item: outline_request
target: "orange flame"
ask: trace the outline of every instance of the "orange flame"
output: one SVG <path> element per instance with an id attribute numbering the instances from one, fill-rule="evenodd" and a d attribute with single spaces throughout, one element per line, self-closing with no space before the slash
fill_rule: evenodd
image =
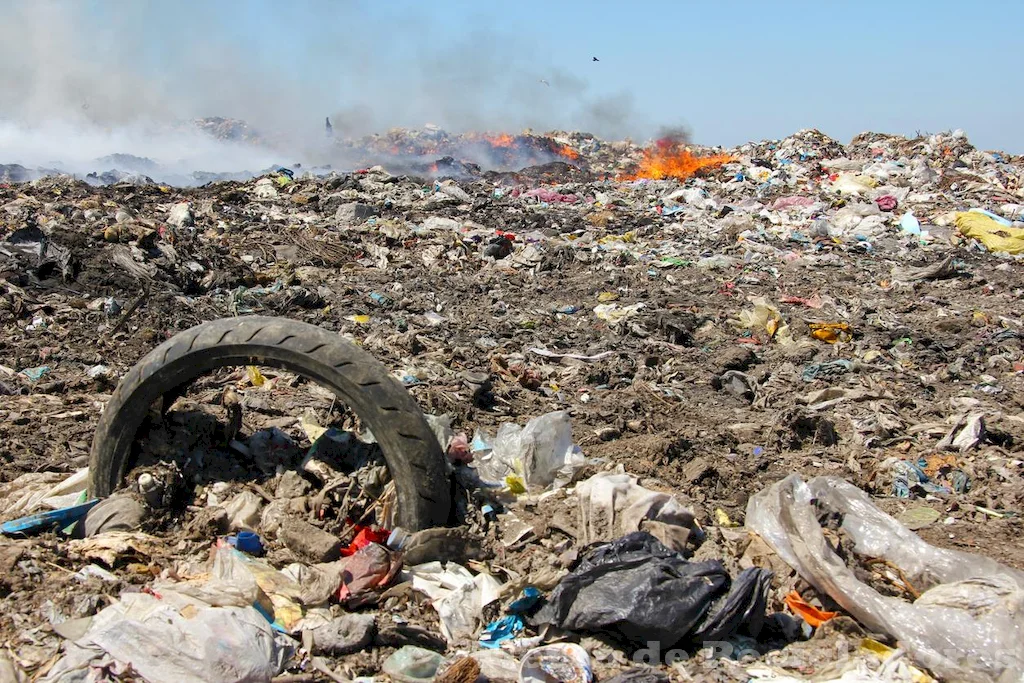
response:
<path id="1" fill-rule="evenodd" d="M 435 162 L 430 165 L 429 170 L 432 173 L 437 173 L 438 171 L 438 164 Z"/>
<path id="2" fill-rule="evenodd" d="M 512 146 L 514 142 L 514 136 L 503 133 L 498 135 L 483 135 L 484 139 L 488 141 L 493 146 L 497 147 L 508 148 Z"/>
<path id="3" fill-rule="evenodd" d="M 557 153 L 561 156 L 570 160 L 574 161 L 579 159 L 579 153 L 574 150 L 567 145 L 563 145 L 558 148 Z"/>
<path id="4" fill-rule="evenodd" d="M 624 176 L 620 180 L 659 179 L 674 178 L 680 180 L 685 180 L 701 172 L 715 169 L 736 159 L 728 154 L 720 154 L 698 157 L 677 144 L 667 144 L 660 141 L 655 146 L 645 149 L 638 168 L 635 173 Z"/>

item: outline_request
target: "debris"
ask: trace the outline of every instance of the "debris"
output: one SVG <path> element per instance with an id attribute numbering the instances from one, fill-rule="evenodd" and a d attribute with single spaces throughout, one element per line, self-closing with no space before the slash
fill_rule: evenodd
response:
<path id="1" fill-rule="evenodd" d="M 500 646 L 502 642 L 510 640 L 524 628 L 525 624 L 521 616 L 515 615 L 508 615 L 488 624 L 484 629 L 479 639 L 480 646 L 488 648 L 496 648 Z"/>
<path id="2" fill-rule="evenodd" d="M 442 634 L 450 642 L 474 638 L 481 620 L 481 610 L 498 599 L 501 585 L 495 578 L 483 572 L 475 576 L 467 569 L 454 563 L 429 562 L 425 564 L 407 567 L 403 575 L 408 575 L 414 589 L 426 595 L 440 617 Z"/>
<path id="3" fill-rule="evenodd" d="M 319 563 L 332 561 L 340 558 L 341 542 L 337 537 L 305 521 L 289 517 L 283 520 L 277 532 L 278 539 L 290 550 L 305 559 Z"/>
<path id="4" fill-rule="evenodd" d="M 338 656 L 360 651 L 372 642 L 376 629 L 376 623 L 372 614 L 343 614 L 325 624 L 312 629 L 312 634 L 315 650 L 320 653 Z"/>
<path id="5" fill-rule="evenodd" d="M 45 512 L 3 523 L 0 527 L 0 533 L 7 535 L 26 535 L 43 532 L 56 527 L 66 527 L 85 517 L 89 510 L 99 501 L 95 499 L 79 505 Z"/>
<path id="6" fill-rule="evenodd" d="M 898 202 L 897 198 L 891 195 L 883 195 L 875 199 L 876 204 L 881 211 L 888 212 L 894 211 L 898 206 Z"/>
<path id="7" fill-rule="evenodd" d="M 214 683 L 268 680 L 282 671 L 294 649 L 289 641 L 273 631 L 270 625 L 255 608 L 234 606 L 216 607 L 166 589 L 158 597 L 147 593 L 126 593 L 116 602 L 92 617 L 83 635 L 77 639 L 49 673 L 50 679 L 61 680 L 61 676 L 85 675 L 106 655 L 154 683 L 175 683 L 186 680 Z"/>
<path id="8" fill-rule="evenodd" d="M 234 531 L 246 530 L 251 531 L 257 530 L 260 522 L 260 512 L 263 502 L 261 498 L 251 491 L 243 491 L 224 505 L 229 521 L 229 528 Z"/>
<path id="9" fill-rule="evenodd" d="M 400 559 L 379 544 L 371 543 L 347 558 L 343 558 L 332 565 L 340 573 L 341 581 L 337 596 L 342 603 L 359 598 L 367 593 L 384 588 L 394 579 L 401 567 Z"/>
<path id="10" fill-rule="evenodd" d="M 545 487 L 549 485 L 562 486 L 571 479 L 572 472 L 583 465 L 584 460 L 579 448 L 573 444 L 571 422 L 567 413 L 561 411 L 546 414 L 531 420 L 523 427 L 513 424 L 504 424 L 499 429 L 488 452 L 474 454 L 473 464 L 482 480 L 490 482 L 506 482 L 510 480 L 522 488 L 529 486 Z"/>
<path id="11" fill-rule="evenodd" d="M 321 639 L 288 662 L 287 675 L 327 680 L 376 676 L 392 650 L 409 644 L 437 651 L 449 665 L 470 657 L 485 678 L 518 681 L 520 658 L 536 647 L 579 636 L 598 681 L 633 666 L 631 647 L 609 624 L 568 634 L 533 623 L 536 608 L 515 609 L 525 586 L 550 596 L 595 548 L 642 530 L 695 565 L 719 560 L 707 614 L 677 643 L 691 658 L 627 673 L 637 679 L 709 677 L 693 646 L 734 625 L 727 599 L 743 603 L 764 577 L 745 568 L 776 572 L 768 616 L 756 642 L 739 627 L 724 638 L 744 655 L 713 660 L 722 678 L 924 679 L 917 650 L 888 651 L 863 644 L 878 622 L 808 584 L 767 542 L 742 527 L 747 500 L 789 473 L 842 476 L 935 546 L 924 550 L 969 549 L 1019 572 L 1024 554 L 1016 538 L 1024 503 L 1024 422 L 1019 415 L 1024 344 L 1014 243 L 1023 224 L 1021 156 L 975 149 L 961 131 L 906 137 L 868 133 L 842 143 L 812 129 L 732 148 L 710 148 L 670 133 L 652 141 L 604 140 L 582 132 L 456 134 L 434 126 L 348 138 L 332 116 L 333 137 L 311 136 L 333 167 L 273 165 L 240 173 L 179 173 L 154 160 L 111 154 L 88 176 L 0 164 L 0 443 L 4 443 L 0 523 L 75 507 L 96 497 L 83 470 L 117 382 L 148 352 L 204 319 L 233 321 L 210 337 L 238 344 L 237 365 L 208 371 L 147 407 L 123 472 L 110 472 L 106 497 L 70 528 L 63 517 L 50 534 L 4 536 L 0 549 L 0 630 L 14 675 L 42 680 L 94 618 L 125 592 L 185 594 L 211 607 L 255 610 L 274 632 L 300 637 L 356 614 L 375 634 L 369 645 L 360 629 Z M 447 459 L 428 495 L 453 501 L 419 533 L 399 518 L 408 505 L 390 476 L 382 434 L 318 381 L 244 349 L 251 315 L 309 323 L 368 352 L 405 385 L 416 407 L 439 416 L 429 425 Z M 835 514 L 815 508 L 825 540 L 861 583 L 897 601 L 881 603 L 888 619 L 926 610 L 925 632 L 944 627 L 960 669 L 944 678 L 993 678 L 966 670 L 977 635 L 954 632 L 963 610 L 923 602 L 946 565 L 908 570 L 885 545 L 867 558 Z M 315 342 L 263 330 L 253 340 L 317 356 L 398 425 L 415 409 L 382 399 L 371 378 Z M 841 612 L 814 630 L 782 602 L 793 589 L 819 610 Z M 203 132 L 254 142 L 256 132 L 239 121 L 197 121 Z M 985 601 L 1017 596 L 985 588 L 984 579 L 969 599 L 980 596 L 974 624 L 1001 624 Z M 111 655 L 96 652 L 94 674 L 129 676 Z M 398 449 L 433 443 L 431 434 L 406 435 Z M 400 570 L 435 562 L 441 567 L 422 576 Z M 918 546 L 882 525 L 894 545 Z"/>
<path id="12" fill-rule="evenodd" d="M 34 382 L 38 382 L 46 373 L 50 372 L 50 367 L 46 366 L 39 366 L 37 367 L 27 368 L 22 370 L 19 374 L 24 376 Z"/>
<path id="13" fill-rule="evenodd" d="M 941 513 L 933 508 L 923 506 L 909 507 L 896 517 L 898 521 L 912 531 L 916 531 L 926 527 L 937 521 L 941 518 Z"/>
<path id="14" fill-rule="evenodd" d="M 418 565 L 436 561 L 466 564 L 470 561 L 484 559 L 484 552 L 481 539 L 465 528 L 442 528 L 422 530 L 408 535 L 400 545 L 405 563 L 409 565 Z"/>
<path id="15" fill-rule="evenodd" d="M 715 379 L 714 384 L 724 391 L 736 397 L 752 401 L 756 394 L 756 382 L 753 377 L 741 372 L 734 370 L 728 370 L 719 377 Z"/>
<path id="16" fill-rule="evenodd" d="M 817 323 L 809 323 L 811 334 L 814 338 L 833 344 L 840 341 L 849 341 L 852 337 L 852 330 L 848 323 L 828 322 L 819 322 Z"/>
<path id="17" fill-rule="evenodd" d="M 831 379 L 851 371 L 855 369 L 855 364 L 851 361 L 844 359 L 839 359 L 822 363 L 817 363 L 806 366 L 801 374 L 801 379 L 806 382 L 811 382 L 817 379 Z"/>
<path id="18" fill-rule="evenodd" d="M 191 204 L 188 202 L 182 202 L 174 205 L 170 210 L 167 217 L 167 223 L 172 226 L 179 227 L 190 227 L 194 225 L 194 218 L 191 209 Z"/>
<path id="19" fill-rule="evenodd" d="M 230 536 L 225 540 L 233 547 L 239 551 L 250 555 L 257 556 L 263 555 L 264 547 L 258 534 L 250 531 L 241 531 L 235 536 Z"/>
<path id="20" fill-rule="evenodd" d="M 899 223 L 901 229 L 904 233 L 915 236 L 921 236 L 922 232 L 919 220 L 918 220 L 911 211 L 904 214 Z"/>
<path id="21" fill-rule="evenodd" d="M 101 500 L 85 514 L 83 521 L 83 536 L 90 537 L 110 531 L 132 531 L 139 528 L 146 515 L 146 511 L 140 502 L 131 495 L 123 494 L 117 494 Z"/>
<path id="22" fill-rule="evenodd" d="M 444 668 L 434 679 L 435 683 L 475 683 L 480 675 L 481 671 L 480 663 L 471 657 L 461 657 Z"/>
<path id="23" fill-rule="evenodd" d="M 765 299 L 759 297 L 752 301 L 755 308 L 741 311 L 739 315 L 738 326 L 742 329 L 751 331 L 765 342 L 773 340 L 783 344 L 792 343 L 792 339 L 789 327 L 782 318 L 779 310 Z"/>
<path id="24" fill-rule="evenodd" d="M 954 259 L 951 255 L 932 265 L 919 268 L 911 268 L 893 269 L 893 278 L 898 281 L 907 282 L 930 279 L 941 279 L 954 276 L 957 272 Z"/>
<path id="25" fill-rule="evenodd" d="M 967 237 L 978 239 L 989 251 L 1016 254 L 1024 252 L 1024 228 L 1018 227 L 1010 227 L 983 214 L 971 212 L 961 212 L 956 214 L 956 225 L 961 234 Z"/>

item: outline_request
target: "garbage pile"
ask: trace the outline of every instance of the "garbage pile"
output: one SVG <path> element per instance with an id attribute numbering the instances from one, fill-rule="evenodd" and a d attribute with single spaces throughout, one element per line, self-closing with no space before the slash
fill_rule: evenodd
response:
<path id="1" fill-rule="evenodd" d="M 429 131 L 374 137 L 379 164 L 347 172 L 276 168 L 255 178 L 182 189 L 134 178 L 98 185 L 61 175 L 0 183 L 0 633 L 2 680 L 293 681 L 658 681 L 1019 680 L 1024 674 L 1024 549 L 1019 542 L 1024 496 L 1021 281 L 1017 254 L 1024 250 L 1022 158 L 974 149 L 961 131 L 914 138 L 863 133 L 846 146 L 814 130 L 727 150 L 703 150 L 672 139 L 644 146 L 604 142 L 580 133 L 468 138 L 485 150 L 511 149 L 485 167 L 465 153 L 466 138 Z M 450 464 L 454 503 L 450 527 L 415 531 L 395 525 L 395 493 L 375 437 L 333 394 L 294 374 L 258 365 L 216 371 L 154 405 L 123 489 L 99 502 L 86 491 L 90 445 L 98 418 L 121 376 L 157 344 L 202 321 L 255 313 L 301 319 L 353 340 L 385 364 L 421 405 Z"/>

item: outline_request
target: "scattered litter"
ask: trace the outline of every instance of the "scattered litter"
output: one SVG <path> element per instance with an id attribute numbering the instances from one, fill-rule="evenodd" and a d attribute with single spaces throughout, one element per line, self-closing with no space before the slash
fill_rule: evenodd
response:
<path id="1" fill-rule="evenodd" d="M 76 176 L 0 162 L 0 311 L 5 341 L 0 376 L 0 522 L 22 527 L 0 542 L 0 680 L 66 680 L 98 676 L 180 680 L 381 679 L 384 659 L 410 645 L 430 652 L 390 670 L 413 679 L 518 681 L 525 656 L 543 646 L 549 666 L 529 669 L 535 678 L 643 683 L 707 678 L 700 644 L 720 638 L 741 653 L 712 660 L 724 680 L 984 680 L 1020 678 L 1018 569 L 1024 556 L 1014 539 L 1024 505 L 1020 384 L 1024 369 L 1017 256 L 1024 252 L 1021 157 L 975 149 L 961 131 L 906 137 L 866 133 L 841 143 L 814 129 L 722 150 L 669 137 L 644 143 L 604 140 L 582 132 L 457 134 L 432 126 L 345 139 L 338 126 L 329 141 L 334 168 L 272 166 L 250 172 L 173 174 L 157 161 L 112 154 L 92 174 Z M 450 478 L 450 527 L 398 528 L 402 508 L 380 444 L 345 399 L 267 358 L 244 356 L 147 406 L 117 492 L 86 510 L 92 437 L 118 381 L 143 355 L 194 321 L 247 315 L 305 319 L 374 354 L 415 403 L 384 403 L 361 367 L 297 338 L 259 337 L 333 367 L 332 376 L 401 422 L 426 409 Z M 811 483 L 789 487 L 777 537 L 746 501 L 788 473 L 840 475 L 871 498 Z M 689 660 L 639 668 L 631 658 L 651 634 L 686 651 Z M 260 135 L 240 121 L 197 120 L 202 133 L 260 146 Z M 95 624 L 105 647 L 84 640 Z M 590 659 L 560 649 L 576 641 Z M 948 551 L 965 546 L 990 560 Z M 897 518 L 876 520 L 875 503 Z"/>

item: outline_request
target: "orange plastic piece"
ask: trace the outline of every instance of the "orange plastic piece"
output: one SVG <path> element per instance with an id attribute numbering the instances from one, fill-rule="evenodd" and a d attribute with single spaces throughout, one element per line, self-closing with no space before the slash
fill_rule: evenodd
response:
<path id="1" fill-rule="evenodd" d="M 801 597 L 797 591 L 791 591 L 785 598 L 786 605 L 796 614 L 803 618 L 807 623 L 816 628 L 839 615 L 839 612 L 833 612 L 820 610 L 809 604 Z"/>

